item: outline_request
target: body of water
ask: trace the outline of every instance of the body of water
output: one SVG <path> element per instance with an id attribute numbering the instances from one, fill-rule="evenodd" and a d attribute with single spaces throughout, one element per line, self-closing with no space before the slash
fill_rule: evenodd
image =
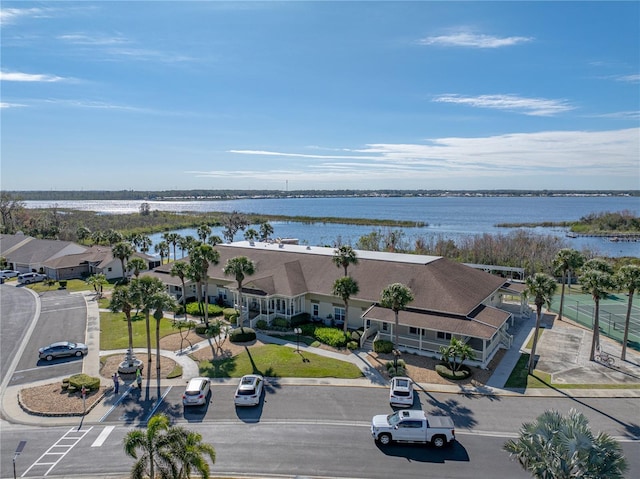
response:
<path id="1" fill-rule="evenodd" d="M 215 201 L 148 201 L 151 210 L 209 212 L 233 212 L 291 216 L 385 219 L 407 220 L 427 223 L 427 227 L 403 228 L 406 240 L 412 242 L 417 237 L 458 240 L 465 236 L 483 234 L 507 234 L 514 229 L 495 226 L 500 223 L 529 223 L 574 221 L 592 213 L 630 211 L 638 217 L 640 209 L 640 197 L 599 196 L 559 196 L 555 197 L 402 197 L 250 199 Z M 277 222 L 270 222 L 274 229 L 274 237 L 298 238 L 302 244 L 334 246 L 339 237 L 340 243 L 355 245 L 359 238 L 379 228 L 368 226 L 322 223 Z M 590 249 L 598 254 L 615 257 L 624 256 L 640 256 L 640 242 L 612 242 L 605 238 L 567 238 L 565 228 L 528 228 L 527 230 L 564 238 L 568 246 L 579 250 Z M 124 201 L 24 201 L 28 208 L 56 207 L 100 212 L 106 214 L 138 212 L 143 201 Z M 197 236 L 195 229 L 179 230 L 178 234 Z M 213 233 L 222 237 L 222 229 L 214 228 Z M 152 235 L 154 243 L 160 241 L 160 235 Z M 241 231 L 235 239 L 243 239 Z"/>

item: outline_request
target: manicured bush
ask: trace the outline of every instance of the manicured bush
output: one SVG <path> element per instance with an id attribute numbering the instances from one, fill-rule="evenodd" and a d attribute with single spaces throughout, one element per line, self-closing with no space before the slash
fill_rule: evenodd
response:
<path id="1" fill-rule="evenodd" d="M 346 345 L 348 338 L 345 334 L 341 329 L 325 327 L 317 327 L 314 333 L 314 337 L 319 341 L 330 346 L 335 347 L 343 347 Z"/>
<path id="2" fill-rule="evenodd" d="M 374 350 L 377 353 L 390 353 L 394 350 L 394 346 L 393 342 L 386 340 L 378 340 L 373 342 Z"/>
<path id="3" fill-rule="evenodd" d="M 277 317 L 272 320 L 271 325 L 272 329 L 279 330 L 287 330 L 290 328 L 289 321 L 285 318 L 281 317 Z"/>
<path id="4" fill-rule="evenodd" d="M 400 367 L 407 369 L 406 368 L 406 363 L 404 360 L 400 359 L 398 359 L 397 362 L 397 366 Z M 394 367 L 395 367 L 394 361 L 392 360 L 386 362 L 386 366 L 387 370 L 389 370 Z"/>
<path id="5" fill-rule="evenodd" d="M 265 330 L 268 328 L 268 324 L 266 321 L 261 319 L 256 322 L 256 326 L 258 329 Z"/>
<path id="6" fill-rule="evenodd" d="M 201 335 L 205 335 L 207 330 L 207 327 L 205 323 L 200 323 L 196 325 L 194 329 L 195 333 Z"/>
<path id="7" fill-rule="evenodd" d="M 396 368 L 392 366 L 392 367 L 388 369 L 388 373 L 390 377 L 402 376 L 406 376 L 406 369 L 398 364 L 398 367 Z"/>
<path id="8" fill-rule="evenodd" d="M 74 390 L 81 391 L 83 386 L 89 391 L 99 390 L 100 384 L 100 378 L 94 377 L 82 373 L 74 375 L 69 378 L 69 385 L 68 390 Z"/>
<path id="9" fill-rule="evenodd" d="M 315 331 L 317 327 L 316 325 L 311 323 L 306 323 L 308 324 L 302 324 L 300 327 L 302 331 L 302 335 L 312 337 L 314 337 Z"/>
<path id="10" fill-rule="evenodd" d="M 65 280 L 60 280 L 59 283 L 60 288 L 62 289 L 66 289 L 67 285 L 67 281 Z"/>
<path id="11" fill-rule="evenodd" d="M 198 302 L 192 302 L 188 303 L 186 309 L 188 314 L 194 316 L 201 316 L 199 317 L 205 316 L 200 311 Z M 213 304 L 208 304 L 208 313 L 209 317 L 218 316 L 223 313 L 223 308 L 217 305 Z M 204 304 L 202 306 L 204 309 Z"/>
<path id="12" fill-rule="evenodd" d="M 359 342 L 362 336 L 363 332 L 364 331 L 357 330 L 355 330 L 351 332 L 351 338 L 353 341 L 357 341 Z"/>
<path id="13" fill-rule="evenodd" d="M 229 340 L 234 343 L 248 342 L 256 339 L 256 335 L 255 331 L 251 328 L 245 327 L 240 327 L 232 330 L 229 335 Z"/>
<path id="14" fill-rule="evenodd" d="M 350 350 L 355 350 L 359 348 L 359 342 L 355 341 L 352 340 L 347 343 L 347 348 Z"/>
<path id="15" fill-rule="evenodd" d="M 306 323 L 310 322 L 310 314 L 306 312 L 304 312 L 296 315 L 292 316 L 291 321 L 291 327 L 296 327 Z"/>
<path id="16" fill-rule="evenodd" d="M 233 323 L 237 322 L 238 313 L 239 314 L 237 310 L 233 308 L 224 308 L 222 311 L 223 315 L 225 319 L 226 320 Z"/>
<path id="17" fill-rule="evenodd" d="M 446 364 L 440 364 L 435 367 L 436 372 L 442 377 L 451 380 L 463 380 L 469 378 L 472 374 L 471 370 L 467 366 L 462 366 L 459 370 L 454 373 Z"/>

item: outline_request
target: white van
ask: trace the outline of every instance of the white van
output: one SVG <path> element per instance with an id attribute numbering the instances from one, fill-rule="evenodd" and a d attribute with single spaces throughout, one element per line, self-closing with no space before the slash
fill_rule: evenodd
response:
<path id="1" fill-rule="evenodd" d="M 46 275 L 38 273 L 26 273 L 18 275 L 18 283 L 25 284 L 40 282 L 44 281 L 47 277 Z"/>

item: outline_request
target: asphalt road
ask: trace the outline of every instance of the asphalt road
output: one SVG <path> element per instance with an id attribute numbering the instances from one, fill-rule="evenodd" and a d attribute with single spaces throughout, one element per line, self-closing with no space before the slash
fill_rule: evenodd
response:
<path id="1" fill-rule="evenodd" d="M 0 284 L 0 369 L 1 377 L 4 379 L 10 369 L 10 365 L 16 356 L 21 354 L 20 348 L 28 328 L 37 313 L 36 308 L 37 304 L 34 299 L 30 290 L 26 288 L 10 286 L 5 284 Z"/>
<path id="2" fill-rule="evenodd" d="M 85 342 L 87 319 L 87 310 L 85 301 L 82 295 L 70 294 L 66 291 L 50 291 L 40 296 L 40 313 L 37 319 L 31 335 L 24 345 L 22 353 L 9 384 L 11 385 L 26 384 L 31 382 L 49 378 L 75 374 L 82 371 L 82 358 L 65 358 L 55 359 L 50 362 L 38 359 L 38 349 L 54 342 L 61 341 L 72 341 Z M 26 322 L 15 326 L 18 329 L 22 328 L 23 334 L 30 325 Z M 1 316 L 4 318 L 4 304 Z M 3 297 L 8 293 L 3 291 Z"/>

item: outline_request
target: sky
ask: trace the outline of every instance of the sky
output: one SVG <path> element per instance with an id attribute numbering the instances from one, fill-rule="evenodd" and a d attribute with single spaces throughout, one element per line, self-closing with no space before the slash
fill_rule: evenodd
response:
<path id="1" fill-rule="evenodd" d="M 54 2 L 2 1 L 0 8 L 0 145 L 1 149 L 0 186 L 1 190 L 144 190 L 237 189 L 285 191 L 323 189 L 433 189 L 440 190 L 521 189 L 640 190 L 640 2 L 400 1 L 233 1 L 102 1 Z"/>

